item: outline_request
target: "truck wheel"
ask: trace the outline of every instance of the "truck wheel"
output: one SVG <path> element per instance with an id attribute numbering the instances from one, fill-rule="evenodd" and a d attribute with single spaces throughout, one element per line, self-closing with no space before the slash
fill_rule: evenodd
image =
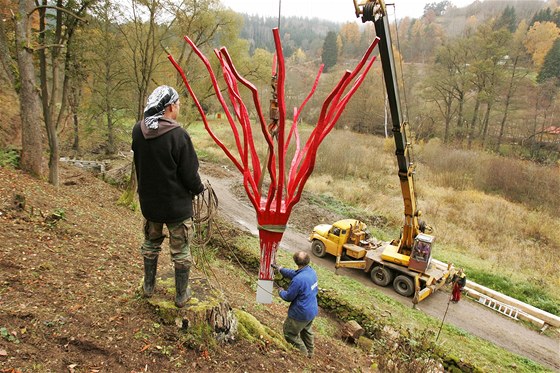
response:
<path id="1" fill-rule="evenodd" d="M 378 266 L 376 266 L 371 270 L 370 275 L 372 281 L 377 285 L 385 287 L 385 286 L 389 285 L 392 281 L 394 276 L 393 272 L 389 269 L 384 267 Z"/>
<path id="2" fill-rule="evenodd" d="M 312 245 L 312 252 L 315 256 L 320 257 L 324 257 L 326 254 L 325 246 L 321 241 L 317 240 L 313 240 Z"/>
<path id="3" fill-rule="evenodd" d="M 413 280 L 409 277 L 405 275 L 399 275 L 394 279 L 393 286 L 394 290 L 399 294 L 403 296 L 408 297 L 412 296 L 414 292 L 414 285 Z"/>

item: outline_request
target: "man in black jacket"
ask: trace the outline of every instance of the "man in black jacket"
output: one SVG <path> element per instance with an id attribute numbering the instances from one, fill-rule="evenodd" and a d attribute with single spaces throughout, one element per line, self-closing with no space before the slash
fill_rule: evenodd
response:
<path id="1" fill-rule="evenodd" d="M 177 307 L 183 307 L 191 297 L 188 287 L 190 268 L 192 262 L 189 245 L 192 234 L 192 197 L 203 192 L 204 188 L 198 173 L 199 162 L 189 135 L 176 121 L 180 108 L 179 97 L 176 90 L 168 86 L 159 86 L 149 97 L 144 112 L 144 118 L 135 125 L 132 132 L 132 147 L 138 183 L 138 191 L 141 210 L 145 219 L 144 228 L 145 239 L 141 249 L 144 260 L 144 279 L 143 290 L 145 298 L 152 296 L 155 284 L 158 257 L 164 240 L 163 225 L 165 224 L 169 232 L 169 243 L 172 260 L 174 264 L 176 292 L 175 303 Z"/>

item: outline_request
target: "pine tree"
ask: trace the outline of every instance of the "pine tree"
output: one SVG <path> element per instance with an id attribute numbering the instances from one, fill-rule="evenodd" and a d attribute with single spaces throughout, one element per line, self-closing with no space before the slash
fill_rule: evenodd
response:
<path id="1" fill-rule="evenodd" d="M 556 24 L 556 26 L 560 27 L 560 9 L 556 9 L 553 13 L 550 7 L 549 8 L 543 9 L 536 13 L 531 21 L 530 26 L 531 26 L 536 22 L 552 22 Z"/>
<path id="2" fill-rule="evenodd" d="M 322 62 L 324 65 L 324 71 L 327 72 L 332 67 L 336 65 L 337 61 L 338 54 L 337 35 L 334 31 L 329 31 L 326 36 L 323 46 L 322 56 Z"/>
<path id="3" fill-rule="evenodd" d="M 537 77 L 537 82 L 541 83 L 549 79 L 556 78 L 557 80 L 557 85 L 560 85 L 560 38 L 557 38 L 552 47 L 549 51 L 545 57 L 544 62 L 540 71 Z"/>
<path id="4" fill-rule="evenodd" d="M 507 29 L 511 33 L 515 32 L 517 25 L 517 18 L 514 6 L 508 6 L 504 10 L 502 14 L 495 24 L 494 29 L 497 30 L 503 27 Z"/>

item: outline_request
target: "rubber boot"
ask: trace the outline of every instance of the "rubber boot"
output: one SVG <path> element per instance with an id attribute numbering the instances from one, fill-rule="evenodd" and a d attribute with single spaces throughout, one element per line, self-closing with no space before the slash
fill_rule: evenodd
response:
<path id="1" fill-rule="evenodd" d="M 153 295 L 156 279 L 157 267 L 158 257 L 156 256 L 155 258 L 151 259 L 144 257 L 144 276 L 143 293 L 144 297 L 149 298 Z"/>
<path id="2" fill-rule="evenodd" d="M 178 308 L 182 308 L 187 303 L 191 296 L 191 292 L 188 287 L 190 268 L 175 268 L 175 279 L 176 291 L 175 304 Z"/>

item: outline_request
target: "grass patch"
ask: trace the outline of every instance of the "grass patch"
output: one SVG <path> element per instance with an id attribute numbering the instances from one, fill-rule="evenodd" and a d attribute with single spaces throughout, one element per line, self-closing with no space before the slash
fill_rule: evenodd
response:
<path id="1" fill-rule="evenodd" d="M 467 272 L 470 280 L 502 293 L 555 315 L 560 316 L 560 305 L 557 300 L 549 296 L 542 288 L 539 284 L 532 283 L 528 281 L 519 281 L 513 280 L 508 276 L 480 271 L 475 268 L 467 268 Z"/>
<path id="2" fill-rule="evenodd" d="M 550 371 L 530 360 L 511 353 L 465 331 L 450 325 L 444 325 L 436 345 L 435 336 L 440 327 L 441 321 L 404 305 L 386 296 L 373 287 L 366 286 L 350 277 L 334 275 L 328 268 L 313 266 L 318 274 L 320 289 L 320 305 L 343 321 L 353 319 L 359 322 L 374 339 L 382 339 L 386 342 L 395 340 L 414 353 L 414 364 L 430 364 L 431 359 L 442 359 L 447 370 L 459 369 L 468 372 L 499 372 L 515 370 L 517 372 L 545 372 Z M 256 274 L 258 267 L 259 249 L 258 238 L 238 233 L 236 242 L 230 244 L 230 250 L 234 251 L 239 263 L 244 263 L 244 268 Z M 286 267 L 293 267 L 292 254 L 282 250 L 277 252 L 277 262 Z M 383 353 L 385 344 L 377 345 L 375 353 L 381 364 L 386 357 Z M 417 346 L 429 346 L 430 357 L 419 352 L 427 350 L 423 347 L 418 350 L 413 349 Z M 388 330 L 397 331 L 398 336 L 390 338 Z M 322 329 L 326 328 L 320 320 L 317 325 Z M 224 243 L 213 242 L 219 246 Z M 402 359 L 408 358 L 402 355 Z"/>

